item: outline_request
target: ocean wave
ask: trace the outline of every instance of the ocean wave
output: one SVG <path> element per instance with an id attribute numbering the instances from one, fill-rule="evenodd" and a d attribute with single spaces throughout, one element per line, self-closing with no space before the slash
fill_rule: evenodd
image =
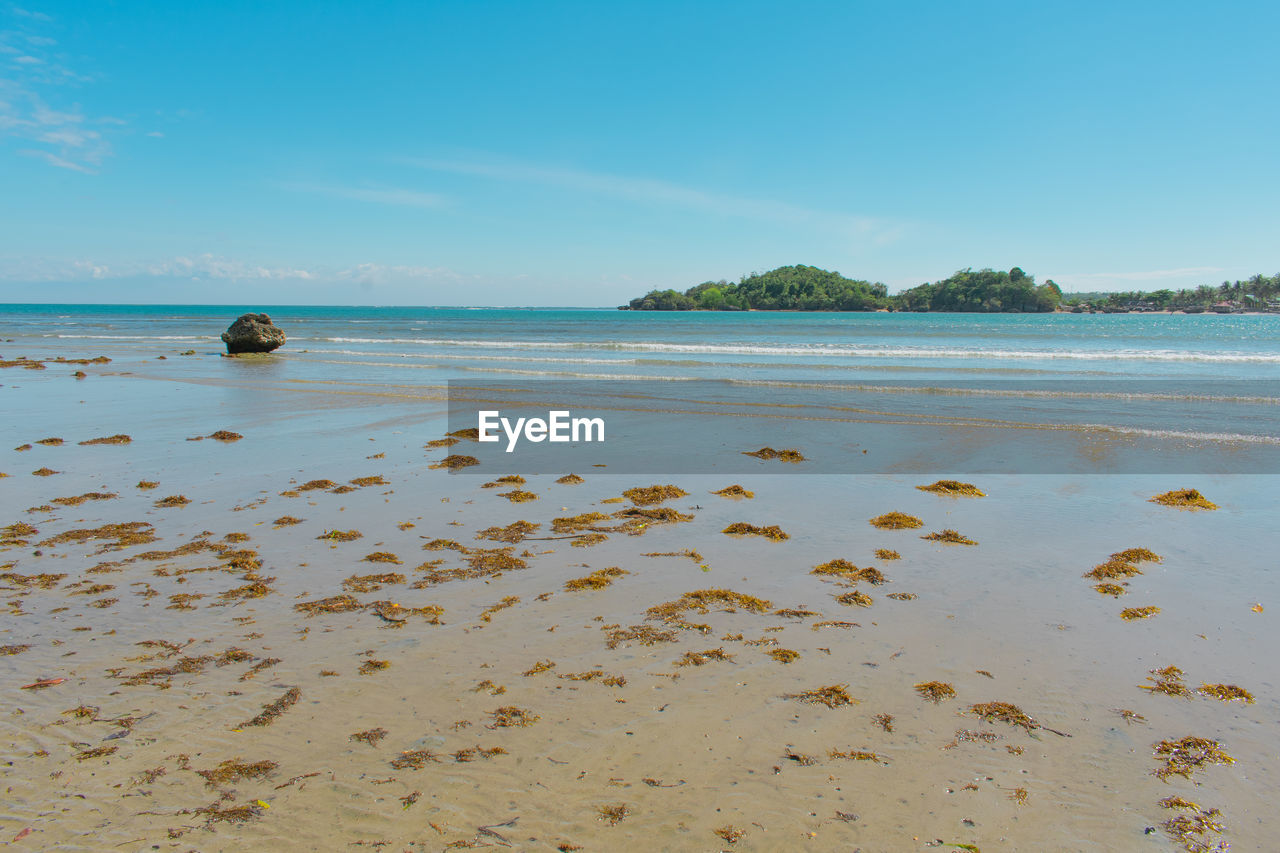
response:
<path id="1" fill-rule="evenodd" d="M 1261 353 L 1188 351 L 1167 349 L 1055 350 L 1013 349 L 984 349 L 968 347 L 930 347 L 821 344 L 804 345 L 784 344 L 689 344 L 655 341 L 511 341 L 476 339 L 328 337 L 321 340 L 334 343 L 381 344 L 521 350 L 590 350 L 618 352 L 868 358 L 975 359 L 1029 359 L 1083 361 L 1148 361 L 1159 362 L 1280 364 L 1280 352 Z"/>

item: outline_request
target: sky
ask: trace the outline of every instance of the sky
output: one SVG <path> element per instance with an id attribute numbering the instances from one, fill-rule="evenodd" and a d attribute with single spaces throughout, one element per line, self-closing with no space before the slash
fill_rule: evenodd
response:
<path id="1" fill-rule="evenodd" d="M 486 2 L 58 2 L 0 3 L 0 301 L 246 304 L 615 305 L 655 288 L 678 288 L 801 262 L 888 285 L 892 292 L 969 268 L 1021 269 L 1070 291 L 1191 287 L 1280 271 L 1280 78 L 1274 60 L 1280 5 L 1274 2 L 753 2 Z"/>

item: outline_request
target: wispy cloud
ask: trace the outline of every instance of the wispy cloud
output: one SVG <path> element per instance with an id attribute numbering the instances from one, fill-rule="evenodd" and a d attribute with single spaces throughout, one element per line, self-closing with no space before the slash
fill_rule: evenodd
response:
<path id="1" fill-rule="evenodd" d="M 49 29 L 54 20 L 42 13 L 11 7 L 7 14 L 0 11 L 0 21 L 7 17 L 9 26 L 0 29 L 0 135 L 20 140 L 34 147 L 20 150 L 21 154 L 38 158 L 54 167 L 92 174 L 112 152 L 112 146 L 104 136 L 103 129 L 124 124 L 119 118 L 87 116 L 79 104 L 67 98 L 69 90 L 91 81 L 91 77 L 76 72 L 65 64 L 65 57 L 56 50 L 57 40 L 40 32 Z"/>
<path id="2" fill-rule="evenodd" d="M 381 284 L 435 280 L 461 281 L 464 276 L 446 268 L 421 265 L 399 265 L 368 262 L 344 267 L 314 267 L 261 264 L 205 253 L 199 255 L 179 256 L 151 261 L 106 262 L 87 259 L 0 258 L 0 282 L 29 283 L 78 283 L 102 281 L 150 279 L 184 281 L 250 281 L 351 283 L 365 286 Z"/>
<path id="3" fill-rule="evenodd" d="M 287 183 L 279 185 L 284 189 L 291 191 L 317 194 L 369 203 L 426 208 L 437 208 L 447 205 L 448 199 L 442 195 L 403 188 L 367 187 L 349 187 L 325 185 Z"/>
<path id="4" fill-rule="evenodd" d="M 599 195 L 627 201 L 676 207 L 719 216 L 743 218 L 774 223 L 819 226 L 865 241 L 888 242 L 897 238 L 899 229 L 876 217 L 810 208 L 783 202 L 708 191 L 656 178 L 636 177 L 491 158 L 467 160 L 431 158 L 406 158 L 405 163 L 427 170 L 511 182 L 529 183 Z"/>

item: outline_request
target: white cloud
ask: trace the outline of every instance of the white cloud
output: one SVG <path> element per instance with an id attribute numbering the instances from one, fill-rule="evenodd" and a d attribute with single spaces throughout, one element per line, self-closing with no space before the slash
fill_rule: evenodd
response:
<path id="1" fill-rule="evenodd" d="M 506 181 L 541 184 L 552 187 L 596 194 L 624 200 L 678 207 L 722 216 L 737 217 L 763 221 L 824 227 L 858 242 L 885 243 L 897 239 L 901 229 L 874 217 L 808 208 L 782 202 L 712 192 L 659 179 L 627 176 L 495 159 L 471 160 L 453 160 L 433 158 L 408 158 L 405 162 L 422 169 Z"/>

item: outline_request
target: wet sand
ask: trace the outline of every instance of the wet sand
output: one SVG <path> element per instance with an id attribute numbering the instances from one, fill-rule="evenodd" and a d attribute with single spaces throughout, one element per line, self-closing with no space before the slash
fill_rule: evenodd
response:
<path id="1" fill-rule="evenodd" d="M 456 474 L 429 466 L 468 446 L 424 448 L 446 428 L 438 389 L 367 387 L 350 375 L 325 388 L 273 379 L 271 365 L 252 361 L 202 372 L 164 360 L 0 371 L 7 420 L 0 469 L 5 656 L 0 658 L 7 796 L 0 810 L 0 836 L 28 849 L 449 849 L 490 846 L 534 850 L 1000 850 L 1189 849 L 1162 826 L 1180 815 L 1209 815 L 1235 849 L 1271 849 L 1280 776 L 1275 767 L 1277 582 L 1267 547 L 1277 507 L 1272 477 L 983 476 L 984 498 L 941 497 L 915 488 L 944 476 L 774 476 L 768 464 L 736 480 L 756 496 L 732 501 L 710 493 L 735 481 L 705 475 L 651 480 L 580 468 L 581 485 L 542 476 L 486 489 L 504 470 Z M 1191 736 L 1217 741 L 1237 761 L 1160 779 L 1154 745 Z M 691 518 L 673 523 L 628 522 L 623 490 L 671 482 L 688 493 L 656 504 Z M 1085 574 L 1115 553 L 1143 546 L 1162 557 L 1123 578 L 1120 598 L 1098 594 Z M 1198 512 L 1158 506 L 1150 496 L 1195 486 L 1220 507 Z M 68 532 L 136 522 L 134 544 L 69 540 Z M 1151 669 L 1183 669 L 1188 698 L 1144 691 Z M 648 611 L 698 590 L 723 590 L 768 602 L 708 595 L 706 611 Z M 1026 727 L 980 719 L 974 704 L 1011 702 L 1033 719 Z M 833 559 L 880 570 L 884 583 L 811 573 Z M 857 702 L 832 708 L 787 697 L 839 685 Z M 524 520 L 539 526 L 517 543 L 477 538 L 478 532 Z M 920 529 L 877 530 L 867 520 L 895 509 L 922 519 Z M 1224 702 L 1195 692 L 1203 683 L 1241 685 L 1257 700 Z M 721 533 L 735 522 L 783 528 L 785 541 Z M 556 532 L 553 520 L 595 512 L 607 516 L 573 532 Z M 956 694 L 935 704 L 917 695 L 917 683 L 951 684 Z M 920 537 L 952 528 L 978 544 L 948 545 Z M 609 568 L 598 588 L 568 589 L 565 584 Z M 1122 609 L 1158 605 L 1158 615 L 1125 622 Z M 1200 804 L 1199 812 L 1159 805 L 1175 795 Z M 332 612 L 309 612 L 305 605 L 344 595 Z M 574 533 L 603 532 L 607 538 L 574 548 Z M 500 496 L 516 488 L 538 496 L 521 504 Z M 243 438 L 187 440 L 219 429 Z M 80 445 L 119 433 L 130 443 Z M 836 600 L 857 590 L 869 606 Z"/>

